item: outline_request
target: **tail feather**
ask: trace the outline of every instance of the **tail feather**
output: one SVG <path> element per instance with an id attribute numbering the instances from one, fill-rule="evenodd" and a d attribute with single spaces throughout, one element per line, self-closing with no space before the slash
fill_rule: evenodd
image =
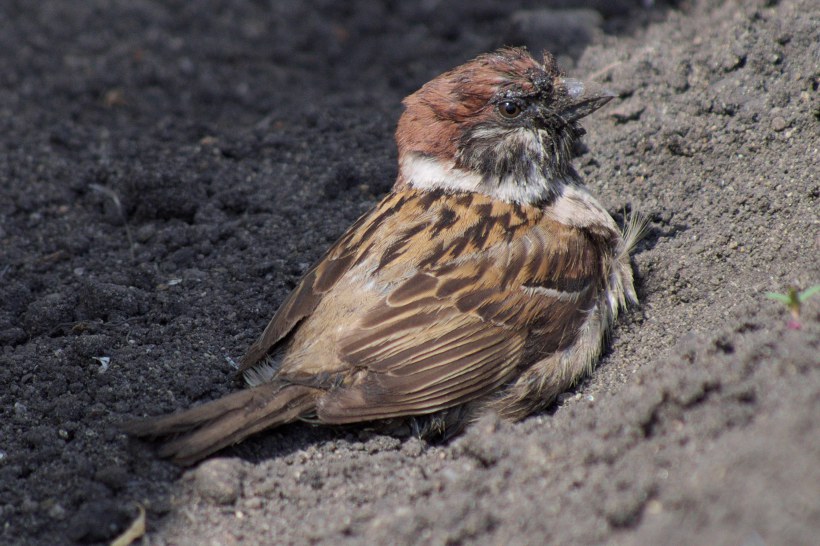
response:
<path id="1" fill-rule="evenodd" d="M 134 420 L 123 425 L 124 431 L 135 436 L 158 437 L 180 435 L 160 446 L 159 455 L 182 465 L 189 465 L 219 450 L 265 429 L 291 422 L 312 411 L 315 406 L 316 389 L 300 386 L 285 386 L 269 383 L 227 395 L 222 398 L 176 414 L 155 418 Z"/>

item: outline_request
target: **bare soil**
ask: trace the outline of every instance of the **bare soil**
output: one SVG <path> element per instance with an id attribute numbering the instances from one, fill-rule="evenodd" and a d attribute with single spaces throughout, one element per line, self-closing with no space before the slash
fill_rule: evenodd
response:
<path id="1" fill-rule="evenodd" d="M 134 519 L 139 502 L 148 509 L 149 544 L 816 544 L 820 525 L 820 296 L 805 303 L 797 330 L 784 307 L 763 294 L 820 283 L 820 91 L 820 5 L 815 1 L 581 2 L 500 2 L 232 2 L 228 0 L 37 2 L 0 2 L 0 544 L 108 543 Z M 503 44 L 553 49 L 573 76 L 595 78 L 620 96 L 590 119 L 579 170 L 614 215 L 637 209 L 649 217 L 649 232 L 633 256 L 642 303 L 620 321 L 598 370 L 546 412 L 514 425 L 486 418 L 446 445 L 383 436 L 365 427 L 317 428 L 301 423 L 258 436 L 187 472 L 155 457 L 150 445 L 127 438 L 116 425 L 128 417 L 169 412 L 234 391 L 232 359 L 240 357 L 311 262 L 389 189 L 396 173 L 393 133 L 402 98 L 442 71 Z"/>

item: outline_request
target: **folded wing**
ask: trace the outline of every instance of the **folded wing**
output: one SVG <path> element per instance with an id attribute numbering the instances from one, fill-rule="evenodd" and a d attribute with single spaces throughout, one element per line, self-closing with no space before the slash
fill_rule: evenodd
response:
<path id="1" fill-rule="evenodd" d="M 426 238 L 425 246 L 434 250 L 418 259 L 419 271 L 398 285 L 354 325 L 340 343 L 341 357 L 351 368 L 350 379 L 321 398 L 316 409 L 321 422 L 344 423 L 434 412 L 482 397 L 516 376 L 516 367 L 526 365 L 572 343 L 603 282 L 599 245 L 581 230 L 543 220 L 535 209 L 512 211 L 495 204 L 476 220 L 437 236 L 428 229 L 415 230 L 413 237 Z M 449 202 L 447 214 L 460 218 L 477 218 Z M 422 241 L 407 241 L 408 248 L 422 245 Z"/>

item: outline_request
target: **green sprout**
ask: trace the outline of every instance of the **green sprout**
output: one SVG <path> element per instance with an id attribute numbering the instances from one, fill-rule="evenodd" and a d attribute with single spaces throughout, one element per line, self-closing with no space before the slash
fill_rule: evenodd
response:
<path id="1" fill-rule="evenodd" d="M 766 297 L 782 303 L 788 308 L 791 313 L 792 319 L 789 324 L 789 326 L 796 329 L 800 328 L 799 318 L 800 318 L 801 305 L 811 297 L 820 292 L 820 284 L 811 287 L 799 293 L 797 288 L 793 286 L 789 287 L 786 294 L 770 292 L 765 293 Z"/>

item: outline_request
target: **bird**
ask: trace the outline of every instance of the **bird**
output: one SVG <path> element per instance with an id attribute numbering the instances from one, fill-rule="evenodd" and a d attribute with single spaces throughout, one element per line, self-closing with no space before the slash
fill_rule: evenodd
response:
<path id="1" fill-rule="evenodd" d="M 489 412 L 513 422 L 545 408 L 594 368 L 618 312 L 637 301 L 629 255 L 640 236 L 640 221 L 628 221 L 622 229 L 584 184 L 571 162 L 583 130 L 578 122 L 613 99 L 612 93 L 591 92 L 581 81 L 566 77 L 549 51 L 538 61 L 524 48 L 506 47 L 481 55 L 438 76 L 407 97 L 395 132 L 399 167 L 394 187 L 378 204 L 354 223 L 303 276 L 240 362 L 239 371 L 247 387 L 215 400 L 166 416 L 133 419 L 123 427 L 130 435 L 165 439 L 157 454 L 187 466 L 261 431 L 297 421 L 327 425 L 373 424 L 390 433 L 447 438 Z"/>

